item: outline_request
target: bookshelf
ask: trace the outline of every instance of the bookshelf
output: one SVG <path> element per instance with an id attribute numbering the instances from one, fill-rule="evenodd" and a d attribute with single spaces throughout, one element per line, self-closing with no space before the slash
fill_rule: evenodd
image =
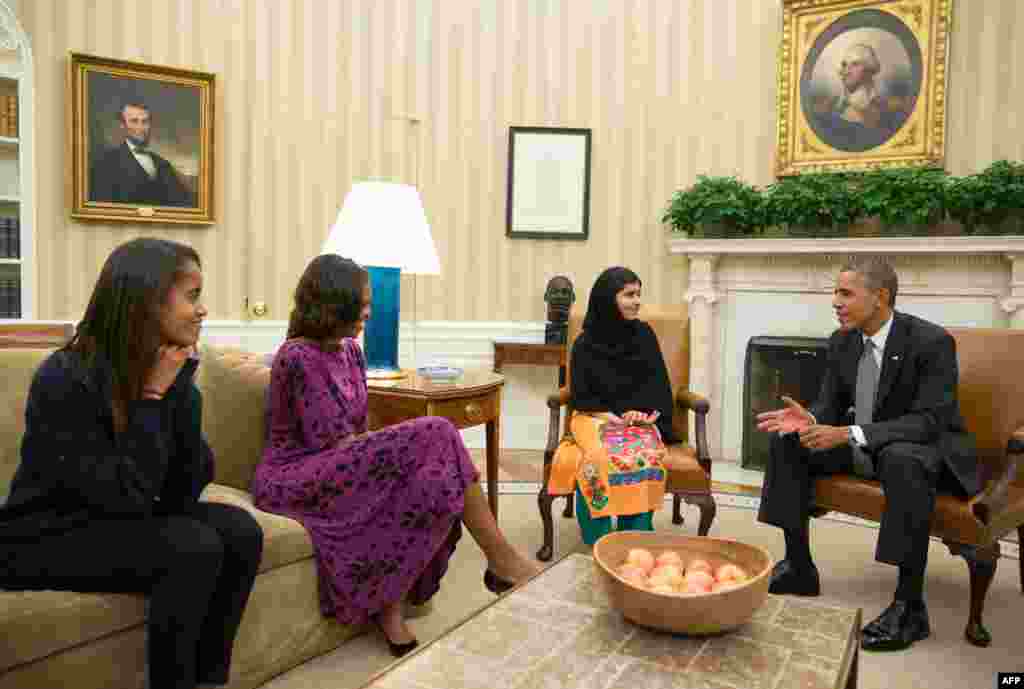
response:
<path id="1" fill-rule="evenodd" d="M 32 190 L 33 172 L 32 141 L 32 57 L 27 37 L 7 1 L 0 0 L 0 321 L 33 319 L 34 315 L 33 282 L 33 230 L 34 210 Z"/>

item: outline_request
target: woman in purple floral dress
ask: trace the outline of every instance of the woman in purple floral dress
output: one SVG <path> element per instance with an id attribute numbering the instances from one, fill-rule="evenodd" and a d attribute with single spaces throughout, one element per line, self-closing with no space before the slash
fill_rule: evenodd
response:
<path id="1" fill-rule="evenodd" d="M 356 338 L 370 314 L 370 293 L 367 272 L 352 261 L 335 255 L 322 255 L 313 260 L 298 283 L 287 339 L 275 356 L 268 395 L 268 440 L 251 488 L 259 508 L 291 517 L 303 523 L 313 541 L 320 579 L 321 611 L 347 624 L 376 623 L 386 635 L 392 652 L 400 657 L 418 644 L 402 617 L 402 599 L 419 604 L 429 599 L 438 589 L 464 522 L 488 559 L 483 583 L 497 594 L 537 573 L 540 567 L 517 552 L 499 531 L 479 486 L 479 476 L 456 428 L 444 418 L 425 417 L 367 433 L 366 365 Z"/>

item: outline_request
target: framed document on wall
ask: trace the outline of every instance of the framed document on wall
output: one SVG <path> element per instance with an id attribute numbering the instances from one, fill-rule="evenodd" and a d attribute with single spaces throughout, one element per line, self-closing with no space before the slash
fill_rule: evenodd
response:
<path id="1" fill-rule="evenodd" d="M 74 53 L 70 55 L 71 174 L 72 218 L 112 221 L 204 224 L 213 223 L 213 185 L 215 76 L 207 73 Z"/>
<path id="2" fill-rule="evenodd" d="M 513 127 L 509 131 L 507 198 L 507 237 L 515 238 L 586 240 L 589 230 L 589 206 L 591 130 L 574 128 Z"/>
<path id="3" fill-rule="evenodd" d="M 952 0 L 783 0 L 783 20 L 779 70 L 777 175 L 784 176 L 806 171 L 867 169 L 890 166 L 925 165 L 944 166 L 948 47 Z"/>

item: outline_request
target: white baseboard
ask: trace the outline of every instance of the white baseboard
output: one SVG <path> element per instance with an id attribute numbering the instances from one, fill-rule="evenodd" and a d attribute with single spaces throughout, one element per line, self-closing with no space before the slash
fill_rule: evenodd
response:
<path id="1" fill-rule="evenodd" d="M 497 339 L 540 343 L 544 340 L 544 322 L 472 321 L 423 321 L 415 323 L 403 322 L 400 326 L 399 364 L 405 368 L 437 363 L 465 368 L 493 368 L 493 341 Z M 550 367 L 507 365 L 503 371 L 507 382 L 503 390 L 500 445 L 504 448 L 541 450 L 545 448 L 548 423 L 547 396 L 557 390 L 557 369 Z M 273 352 L 285 340 L 288 322 L 281 320 L 248 321 L 238 320 L 206 320 L 201 338 L 202 343 L 233 347 L 260 353 Z M 465 442 L 471 448 L 485 447 L 483 428 L 474 428 L 462 432 Z M 71 321 L 45 321 L 45 323 L 75 323 Z"/>
<path id="2" fill-rule="evenodd" d="M 399 359 L 402 366 L 416 366 L 439 362 L 456 366 L 493 365 L 493 341 L 497 339 L 530 342 L 544 342 L 544 324 L 540 322 L 421 321 L 417 323 L 402 322 L 399 331 Z M 208 320 L 204 323 L 202 340 L 207 343 L 243 347 L 248 350 L 262 353 L 272 351 L 286 338 L 287 322 L 282 320 L 253 321 L 229 320 Z"/>

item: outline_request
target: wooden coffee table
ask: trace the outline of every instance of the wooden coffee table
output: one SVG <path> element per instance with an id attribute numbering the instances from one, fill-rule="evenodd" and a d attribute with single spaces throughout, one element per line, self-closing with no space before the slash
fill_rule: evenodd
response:
<path id="1" fill-rule="evenodd" d="M 500 437 L 501 389 L 504 383 L 503 375 L 484 370 L 469 370 L 453 381 L 436 381 L 422 377 L 411 371 L 402 379 L 368 379 L 368 418 L 370 430 L 424 416 L 439 416 L 447 418 L 459 429 L 481 425 L 485 425 L 486 459 L 486 481 L 489 505 L 494 516 L 498 518 L 498 476 Z"/>
<path id="2" fill-rule="evenodd" d="M 383 689 L 538 689 L 552 687 L 591 689 L 664 689 L 683 687 L 710 689 L 854 689 L 856 685 L 861 610 L 835 606 L 772 594 L 747 625 L 722 635 L 703 637 L 675 635 L 639 628 L 611 609 L 593 577 L 593 560 L 586 555 L 570 554 L 525 585 L 485 607 L 442 636 L 377 675 L 364 688 Z"/>

